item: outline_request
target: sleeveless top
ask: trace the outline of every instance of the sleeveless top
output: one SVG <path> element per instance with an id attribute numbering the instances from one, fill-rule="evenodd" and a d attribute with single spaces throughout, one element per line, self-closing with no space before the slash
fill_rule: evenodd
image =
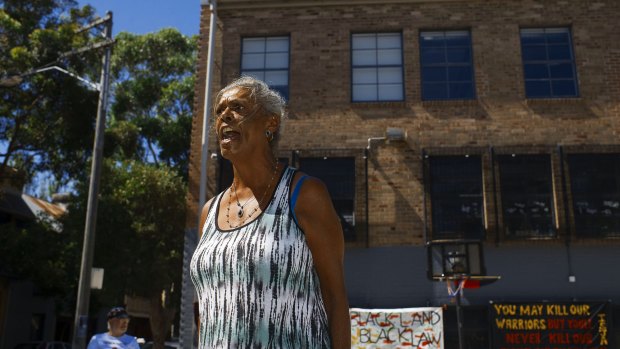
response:
<path id="1" fill-rule="evenodd" d="M 330 340 L 327 317 L 311 252 L 306 242 L 305 235 L 294 220 L 289 204 L 290 185 L 296 170 L 290 167 L 285 170 L 267 208 L 254 220 L 236 229 L 223 230 L 218 227 L 217 222 L 220 204 L 224 192 L 220 193 L 210 206 L 201 238 L 190 263 L 190 273 L 198 295 L 200 316 L 199 349 L 218 348 L 330 348 Z"/>

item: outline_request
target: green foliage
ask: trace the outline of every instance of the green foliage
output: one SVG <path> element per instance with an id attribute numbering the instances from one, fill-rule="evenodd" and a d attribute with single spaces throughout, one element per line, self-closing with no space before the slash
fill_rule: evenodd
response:
<path id="1" fill-rule="evenodd" d="M 118 158 L 133 159 L 158 164 L 162 162 L 176 169 L 177 173 L 186 179 L 188 168 L 192 113 L 195 57 L 197 47 L 195 38 L 187 38 L 175 29 L 164 29 L 158 32 L 142 35 L 120 33 L 116 38 L 116 44 L 112 61 L 112 70 L 115 81 L 115 97 L 111 107 L 112 120 L 109 133 L 117 135 L 126 132 L 126 122 L 131 123 L 139 130 L 139 138 L 130 137 L 123 142 L 113 137 L 112 143 L 108 145 L 109 153 L 116 153 Z M 128 141 L 134 142 L 132 147 Z M 123 130 L 117 130 L 120 126 Z"/>
<path id="2" fill-rule="evenodd" d="M 174 171 L 166 166 L 159 167 L 134 161 L 119 162 L 107 161 L 103 170 L 99 201 L 93 266 L 105 268 L 103 292 L 99 293 L 99 300 L 104 304 L 120 303 L 124 294 L 148 297 L 159 294 L 164 290 L 169 290 L 174 282 L 178 282 L 182 261 L 184 220 L 185 212 L 185 186 L 181 178 L 176 175 Z M 78 188 L 83 193 L 72 206 L 71 212 L 66 218 L 65 230 L 83 230 L 87 196 L 85 188 Z"/>
<path id="3" fill-rule="evenodd" d="M 185 215 L 185 189 L 187 178 L 194 92 L 194 72 L 197 47 L 196 38 L 187 38 L 174 29 L 164 29 L 159 32 L 145 35 L 118 34 L 113 52 L 109 115 L 105 135 L 104 155 L 106 159 L 99 190 L 97 223 L 93 266 L 105 268 L 104 289 L 92 294 L 103 306 L 122 303 L 125 294 L 155 299 L 164 291 L 170 292 L 174 284 L 180 285 Z M 98 93 L 88 89 L 72 77 L 56 70 L 25 76 L 23 83 L 11 87 L 0 83 L 0 140 L 7 148 L 5 154 L 0 154 L 0 173 L 7 164 L 24 170 L 31 180 L 36 173 L 46 172 L 51 174 L 57 187 L 73 182 L 76 195 L 68 214 L 62 218 L 63 232 L 52 235 L 33 229 L 12 232 L 0 239 L 0 262 L 19 266 L 14 272 L 33 279 L 45 289 L 56 293 L 76 288 L 85 222 L 88 184 Z M 101 51 L 91 51 L 59 60 L 61 54 L 96 41 L 87 32 L 76 34 L 74 30 L 93 20 L 94 10 L 89 6 L 78 8 L 75 0 L 0 0 L 0 79 L 27 72 L 54 62 L 92 81 L 98 81 L 101 67 Z M 34 268 L 41 259 L 46 259 L 40 273 Z M 175 304 L 164 304 L 167 310 L 173 311 Z M 46 241 L 49 236 L 57 237 L 57 241 Z M 49 279 L 42 278 L 48 272 Z"/>
<path id="4" fill-rule="evenodd" d="M 7 149 L 5 153 L 0 155 L 0 171 L 7 165 L 37 172 L 48 171 L 62 186 L 72 178 L 85 176 L 87 168 L 84 164 L 91 153 L 98 94 L 85 88 L 75 79 L 57 71 L 49 71 L 26 76 L 22 84 L 0 87 L 0 138 Z M 78 75 L 94 76 L 100 61 L 100 53 L 90 52 L 58 61 L 61 54 L 86 45 L 90 40 L 87 33 L 76 34 L 74 30 L 92 19 L 93 9 L 88 6 L 81 9 L 76 8 L 76 2 L 71 0 L 3 0 L 0 12 L 0 44 L 11 49 L 0 50 L 0 78 L 5 78 L 51 64 L 66 65 Z"/>
<path id="5" fill-rule="evenodd" d="M 60 233 L 54 230 L 50 221 L 42 218 L 40 220 L 18 225 L 10 223 L 0 226 L 0 264 L 3 268 L 3 272 L 8 273 L 17 277 L 28 278 L 37 286 L 40 294 L 51 296 L 61 296 L 69 293 L 77 278 L 79 257 L 77 253 L 80 241 L 78 237 L 64 233 Z"/>

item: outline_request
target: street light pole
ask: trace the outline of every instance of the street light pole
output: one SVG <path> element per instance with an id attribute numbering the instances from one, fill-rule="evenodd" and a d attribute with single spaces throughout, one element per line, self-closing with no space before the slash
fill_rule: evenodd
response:
<path id="1" fill-rule="evenodd" d="M 100 81 L 100 87 L 94 144 L 91 167 L 91 172 L 87 208 L 79 283 L 72 345 L 72 349 L 83 349 L 85 345 L 88 325 L 88 315 L 90 296 L 90 283 L 95 239 L 99 186 L 103 156 L 104 135 L 109 85 L 109 78 L 111 47 L 107 46 L 102 60 L 103 64 Z M 105 25 L 103 34 L 107 40 L 112 40 L 112 13 L 108 12 L 106 16 L 107 20 L 102 21 Z"/>
<path id="2" fill-rule="evenodd" d="M 182 349 L 190 349 L 194 348 L 196 330 L 194 319 L 194 303 L 195 293 L 191 280 L 189 268 L 191 259 L 196 247 L 201 232 L 199 230 L 201 212 L 206 200 L 207 180 L 208 143 L 209 121 L 211 110 L 211 99 L 212 83 L 215 48 L 215 36 L 217 28 L 216 24 L 217 18 L 217 0 L 201 0 L 201 6 L 209 5 L 210 17 L 208 52 L 205 80 L 203 119 L 201 145 L 201 163 L 199 175 L 200 181 L 197 216 L 198 217 L 196 229 L 186 229 L 184 240 L 184 252 L 182 276 L 182 288 L 180 316 L 180 329 L 179 338 Z"/>

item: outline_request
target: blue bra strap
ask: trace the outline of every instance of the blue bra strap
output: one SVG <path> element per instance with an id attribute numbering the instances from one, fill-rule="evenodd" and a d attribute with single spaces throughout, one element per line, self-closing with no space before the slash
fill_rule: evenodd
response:
<path id="1" fill-rule="evenodd" d="M 298 181 L 296 184 L 290 199 L 290 207 L 293 218 L 297 224 L 298 225 L 299 225 L 295 213 L 295 208 L 298 195 L 302 184 L 309 176 L 305 175 L 303 175 Z"/>

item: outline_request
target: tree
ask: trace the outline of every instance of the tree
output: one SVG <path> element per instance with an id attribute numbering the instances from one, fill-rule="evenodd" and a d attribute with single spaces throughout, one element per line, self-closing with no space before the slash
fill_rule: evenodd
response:
<path id="1" fill-rule="evenodd" d="M 155 344 L 162 346 L 178 307 L 178 297 L 174 296 L 175 286 L 179 286 L 182 266 L 183 246 L 183 229 L 185 210 L 185 184 L 175 171 L 165 165 L 156 166 L 135 161 L 119 162 L 108 160 L 103 167 L 95 242 L 94 266 L 105 268 L 104 289 L 93 296 L 104 306 L 112 304 L 121 304 L 125 295 L 144 297 L 150 301 L 151 327 Z M 65 219 L 65 231 L 83 231 L 87 197 L 86 183 L 82 183 L 77 190 L 81 193 Z M 164 294 L 165 301 L 161 301 Z"/>
<path id="2" fill-rule="evenodd" d="M 77 246 L 80 238 L 64 233 L 60 233 L 54 225 L 55 223 L 48 217 L 40 217 L 36 220 L 20 225 L 9 223 L 1 225 L 0 244 L 0 265 L 5 273 L 9 273 L 18 277 L 26 277 L 36 285 L 40 294 L 53 297 L 63 297 L 63 295 L 72 294 L 71 290 L 75 285 L 75 276 L 79 271 L 77 267 L 79 259 Z"/>
<path id="3" fill-rule="evenodd" d="M 50 71 L 28 76 L 24 82 L 16 86 L 0 86 L 0 138 L 3 152 L 0 156 L 0 173 L 9 165 L 25 170 L 31 176 L 37 173 L 48 172 L 55 180 L 56 186 L 61 186 L 69 182 L 72 178 L 84 176 L 87 169 L 85 165 L 91 152 L 98 94 L 81 85 L 77 80 L 59 72 Z M 78 74 L 96 76 L 100 60 L 97 51 L 61 58 L 61 54 L 86 45 L 90 40 L 87 33 L 76 34 L 76 29 L 93 19 L 93 9 L 88 6 L 78 9 L 74 0 L 0 0 L 0 43 L 3 48 L 0 52 L 0 78 L 5 79 L 16 74 L 22 74 L 34 69 L 53 64 L 65 65 Z"/>
<path id="4" fill-rule="evenodd" d="M 187 179 L 191 130 L 194 81 L 195 56 L 197 48 L 196 38 L 188 38 L 174 29 L 168 28 L 155 33 L 140 35 L 121 33 L 116 37 L 116 43 L 112 61 L 112 70 L 115 81 L 114 87 L 115 95 L 111 108 L 112 118 L 106 140 L 110 142 L 108 153 L 115 153 L 121 157 L 135 159 L 157 165 L 161 163 L 173 168 L 186 180 Z"/>
<path id="5" fill-rule="evenodd" d="M 117 34 L 112 60 L 111 106 L 106 133 L 104 154 L 107 159 L 101 178 L 95 254 L 95 266 L 106 268 L 104 290 L 93 293 L 93 300 L 106 307 L 122 302 L 124 295 L 147 297 L 151 303 L 151 323 L 156 347 L 161 348 L 179 299 L 173 290 L 180 282 L 184 220 L 184 204 L 192 115 L 196 38 L 186 38 L 174 29 L 166 29 L 156 33 L 143 35 Z M 29 76 L 21 85 L 12 87 L 0 86 L 0 161 L 0 168 L 10 165 L 24 170 L 32 176 L 45 171 L 53 176 L 54 190 L 67 183 L 74 183 L 75 200 L 69 206 L 69 212 L 62 220 L 64 228 L 62 235 L 71 238 L 71 254 L 67 252 L 63 258 L 76 265 L 81 248 L 88 191 L 88 175 L 96 115 L 97 93 L 86 88 L 73 78 L 61 73 L 52 71 Z M 87 45 L 90 41 L 86 33 L 76 34 L 75 30 L 92 19 L 94 11 L 88 6 L 78 9 L 75 0 L 0 0 L 0 45 L 10 49 L 0 51 L 0 79 L 53 63 L 61 64 L 92 81 L 98 80 L 100 52 L 92 52 L 60 59 L 62 53 Z M 67 286 L 74 287 L 77 283 L 77 270 L 66 263 Z M 19 247 L 27 245 L 34 237 L 21 240 Z M 35 271 L 23 269 L 25 275 Z M 46 257 L 45 251 L 34 250 Z"/>

